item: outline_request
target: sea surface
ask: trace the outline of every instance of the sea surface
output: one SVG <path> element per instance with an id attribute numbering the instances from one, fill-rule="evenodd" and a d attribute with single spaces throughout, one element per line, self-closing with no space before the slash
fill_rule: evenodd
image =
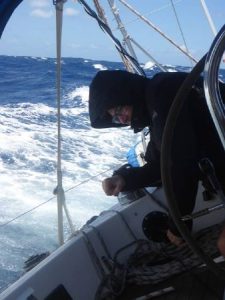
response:
<path id="1" fill-rule="evenodd" d="M 57 202 L 53 192 L 57 184 L 57 139 L 56 86 L 56 62 L 54 58 L 27 57 L 0 56 L 0 254 L 0 291 L 24 274 L 24 263 L 30 256 L 54 250 L 58 247 L 57 224 Z M 78 229 L 83 225 L 93 216 L 117 203 L 117 198 L 104 196 L 101 186 L 101 182 L 104 177 L 111 175 L 113 171 L 126 162 L 126 154 L 138 138 L 129 128 L 121 129 L 106 129 L 96 130 L 90 127 L 88 111 L 88 102 L 89 84 L 96 73 L 100 70 L 124 69 L 122 63 L 115 62 L 97 61 L 81 58 L 62 58 L 61 109 L 61 147 L 63 186 L 65 193 L 67 206 L 75 228 Z M 160 70 L 150 62 L 142 66 L 149 77 Z M 169 72 L 184 71 L 189 71 L 189 67 L 166 66 Z M 68 238 L 71 232 L 65 217 L 65 238 Z"/>

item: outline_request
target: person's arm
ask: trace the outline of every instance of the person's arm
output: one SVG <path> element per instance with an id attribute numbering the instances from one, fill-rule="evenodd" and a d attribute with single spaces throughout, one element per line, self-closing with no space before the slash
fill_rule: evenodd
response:
<path id="1" fill-rule="evenodd" d="M 118 196 L 119 192 L 126 191 L 130 191 L 149 186 L 158 186 L 161 184 L 160 175 L 160 167 L 153 163 L 149 163 L 142 167 L 119 168 L 121 169 L 115 171 L 113 176 L 108 178 L 104 179 L 102 183 L 102 187 L 107 196 Z"/>
<path id="2" fill-rule="evenodd" d="M 136 190 L 136 189 L 145 187 L 150 186 L 158 186 L 160 182 L 160 168 L 159 164 L 155 163 L 147 163 L 147 164 L 141 167 L 133 167 L 116 171 L 115 174 L 121 176 L 124 180 L 125 184 L 122 190 L 124 191 L 131 190 Z"/>
<path id="3" fill-rule="evenodd" d="M 161 184 L 160 163 L 160 154 L 158 150 L 156 148 L 153 141 L 151 139 L 148 145 L 145 156 L 145 158 L 147 162 L 148 163 L 141 167 L 133 167 L 121 168 L 118 170 L 114 172 L 114 174 L 122 176 L 125 182 L 125 184 L 123 188 L 124 192 L 126 190 L 133 190 L 149 186 L 158 186 Z"/>
<path id="4" fill-rule="evenodd" d="M 104 191 L 107 196 L 118 196 L 118 195 L 123 189 L 125 185 L 125 181 L 122 176 L 118 175 L 114 175 L 111 177 L 107 178 L 102 181 L 102 187 Z"/>
<path id="5" fill-rule="evenodd" d="M 153 141 L 150 141 L 147 147 L 147 152 L 146 150 L 145 158 L 148 163 L 142 167 L 132 167 L 128 164 L 123 166 L 114 172 L 112 177 L 107 178 L 103 180 L 102 185 L 104 191 L 106 195 L 117 196 L 119 192 L 126 191 L 130 191 L 149 186 L 157 186 L 161 185 L 160 166 L 160 154 L 154 145 Z"/>

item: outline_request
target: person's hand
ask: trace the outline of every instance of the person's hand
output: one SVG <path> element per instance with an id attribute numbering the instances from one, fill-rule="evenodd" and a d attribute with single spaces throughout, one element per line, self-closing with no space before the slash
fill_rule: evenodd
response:
<path id="1" fill-rule="evenodd" d="M 166 234 L 167 236 L 167 237 L 172 244 L 178 247 L 179 247 L 184 245 L 184 240 L 182 238 L 175 235 L 168 229 Z"/>
<path id="2" fill-rule="evenodd" d="M 118 175 L 115 175 L 109 178 L 104 179 L 102 183 L 102 187 L 107 196 L 117 196 L 122 190 L 125 185 L 125 181 L 122 176 Z"/>

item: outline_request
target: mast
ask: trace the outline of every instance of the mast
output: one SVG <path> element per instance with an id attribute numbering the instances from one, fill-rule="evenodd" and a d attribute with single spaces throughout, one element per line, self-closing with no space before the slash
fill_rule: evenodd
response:
<path id="1" fill-rule="evenodd" d="M 109 26 L 108 23 L 104 10 L 100 4 L 98 0 L 93 0 L 95 6 L 99 17 L 107 26 Z M 124 64 L 124 65 L 128 71 L 133 72 L 134 72 L 134 70 L 132 66 L 128 60 L 119 52 L 121 59 Z"/>
<path id="2" fill-rule="evenodd" d="M 108 2 L 111 8 L 113 14 L 120 30 L 123 36 L 125 44 L 126 44 L 132 56 L 137 60 L 137 57 L 135 52 L 130 41 L 130 37 L 127 32 L 123 24 L 119 15 L 119 12 L 115 5 L 114 0 L 108 0 Z"/>
<path id="3" fill-rule="evenodd" d="M 123 23 L 119 15 L 119 12 L 115 5 L 114 0 L 108 0 L 108 2 L 111 8 L 113 14 L 120 30 L 123 36 L 125 45 L 126 45 L 131 55 L 138 61 L 136 54 L 133 48 L 132 43 L 137 47 L 148 57 L 164 72 L 168 71 L 164 68 L 163 68 L 161 64 L 155 60 L 149 52 L 148 52 L 142 47 L 132 38 L 130 36 L 127 32 Z"/>

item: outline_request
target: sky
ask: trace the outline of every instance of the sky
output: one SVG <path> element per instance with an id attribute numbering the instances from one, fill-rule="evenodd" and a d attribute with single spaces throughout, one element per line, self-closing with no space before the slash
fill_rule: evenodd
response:
<path id="1" fill-rule="evenodd" d="M 186 44 L 189 51 L 197 61 L 208 51 L 214 36 L 203 10 L 201 0 L 124 0 L 129 4 L 155 26 L 163 32 L 179 46 L 184 49 Z M 24 0 L 15 11 L 9 21 L 2 36 L 0 43 L 0 55 L 47 57 L 56 57 L 56 41 L 55 8 L 51 0 Z M 77 0 L 68 0 L 64 5 L 64 9 L 62 39 L 62 57 L 78 57 L 96 60 L 121 61 L 120 57 L 111 40 L 99 27 L 96 21 L 89 16 L 84 10 L 83 6 Z M 147 51 L 157 61 L 164 64 L 191 65 L 190 59 L 184 55 L 137 16 L 126 8 L 119 0 L 115 0 L 115 4 L 117 8 L 128 35 L 137 43 Z M 204 0 L 209 11 L 215 27 L 217 31 L 222 27 L 225 19 L 225 0 Z M 122 36 L 115 23 L 115 19 L 108 5 L 108 0 L 100 0 L 104 8 L 105 14 L 110 25 L 114 35 L 121 40 Z M 132 44 L 138 58 L 139 62 L 144 63 L 151 60 L 149 56 L 146 55 Z M 85 0 L 93 8 L 93 1 Z M 178 29 L 181 28 L 182 32 Z"/>

